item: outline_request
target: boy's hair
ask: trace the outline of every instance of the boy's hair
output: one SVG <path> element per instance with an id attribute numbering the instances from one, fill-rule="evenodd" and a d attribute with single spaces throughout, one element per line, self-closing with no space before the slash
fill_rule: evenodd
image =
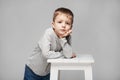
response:
<path id="1" fill-rule="evenodd" d="M 65 8 L 61 7 L 61 8 L 56 9 L 53 16 L 53 21 L 55 21 L 56 16 L 60 14 L 58 13 L 61 13 L 66 14 L 71 16 L 72 18 L 71 19 L 73 24 L 73 21 L 74 15 L 70 9 Z"/>

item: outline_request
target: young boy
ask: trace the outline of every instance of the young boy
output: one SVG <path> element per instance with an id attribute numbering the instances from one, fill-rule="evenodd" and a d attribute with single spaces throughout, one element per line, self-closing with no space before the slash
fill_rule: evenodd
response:
<path id="1" fill-rule="evenodd" d="M 35 49 L 33 54 L 29 57 L 28 62 L 25 67 L 25 69 L 24 80 L 49 80 L 50 74 L 49 75 L 50 69 L 50 65 L 51 64 L 47 63 L 47 59 L 55 58 L 53 59 L 60 58 L 74 58 L 76 55 L 72 53 L 71 40 L 71 35 L 70 35 L 72 31 L 73 18 L 74 16 L 71 10 L 70 10 L 66 8 L 59 8 L 55 10 L 53 17 L 52 28 L 48 28 L 45 32 L 45 33 L 42 38 L 38 43 L 38 44 Z"/>

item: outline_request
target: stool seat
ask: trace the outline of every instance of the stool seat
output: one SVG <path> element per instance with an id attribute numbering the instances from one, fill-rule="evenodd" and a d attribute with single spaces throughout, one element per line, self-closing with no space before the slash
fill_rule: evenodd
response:
<path id="1" fill-rule="evenodd" d="M 76 58 L 68 59 L 48 59 L 47 62 L 50 63 L 51 63 L 50 78 L 50 80 L 58 80 L 58 78 L 59 76 L 58 77 L 59 70 L 84 70 L 85 76 L 85 80 L 92 80 L 92 64 L 94 63 L 94 59 L 93 59 L 92 55 L 84 54 L 76 54 Z"/>

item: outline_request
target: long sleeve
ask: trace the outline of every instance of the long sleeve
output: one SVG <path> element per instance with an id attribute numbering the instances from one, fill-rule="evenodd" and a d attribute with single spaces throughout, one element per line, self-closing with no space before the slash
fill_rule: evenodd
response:
<path id="1" fill-rule="evenodd" d="M 62 38 L 61 40 L 60 38 L 60 42 L 63 49 L 63 53 L 66 58 L 68 58 L 72 57 L 72 50 L 71 43 L 70 45 L 66 38 Z"/>
<path id="2" fill-rule="evenodd" d="M 47 59 L 56 58 L 65 58 L 63 57 L 70 58 L 71 56 L 72 50 L 71 46 L 68 41 L 70 39 L 59 39 L 55 33 L 52 28 L 50 28 L 46 30 L 44 35 L 41 38 L 38 43 L 34 50 L 32 55 L 28 58 L 28 60 L 27 64 L 33 71 L 34 72 L 39 75 L 42 76 L 43 76 L 47 75 L 50 71 L 50 66 L 48 62 L 47 64 Z"/>
<path id="3" fill-rule="evenodd" d="M 47 30 L 45 33 L 41 41 L 39 42 L 39 46 L 41 49 L 42 50 L 42 53 L 45 58 L 49 59 L 49 58 L 60 58 L 61 57 L 64 55 L 63 55 L 61 50 L 58 50 L 56 49 L 56 46 L 59 46 L 59 44 L 58 43 L 56 43 L 56 39 L 54 37 L 55 37 L 55 35 L 53 35 L 54 34 Z M 51 35 L 52 34 L 52 35 Z"/>

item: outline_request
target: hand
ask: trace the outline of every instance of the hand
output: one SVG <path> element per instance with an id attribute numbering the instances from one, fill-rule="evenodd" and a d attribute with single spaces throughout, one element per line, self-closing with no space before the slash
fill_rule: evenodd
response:
<path id="1" fill-rule="evenodd" d="M 59 37 L 62 38 L 63 38 L 71 34 L 72 32 L 71 28 L 70 30 L 65 32 L 66 33 Z"/>
<path id="2" fill-rule="evenodd" d="M 77 56 L 75 55 L 77 54 L 73 53 L 71 58 L 75 58 Z"/>

